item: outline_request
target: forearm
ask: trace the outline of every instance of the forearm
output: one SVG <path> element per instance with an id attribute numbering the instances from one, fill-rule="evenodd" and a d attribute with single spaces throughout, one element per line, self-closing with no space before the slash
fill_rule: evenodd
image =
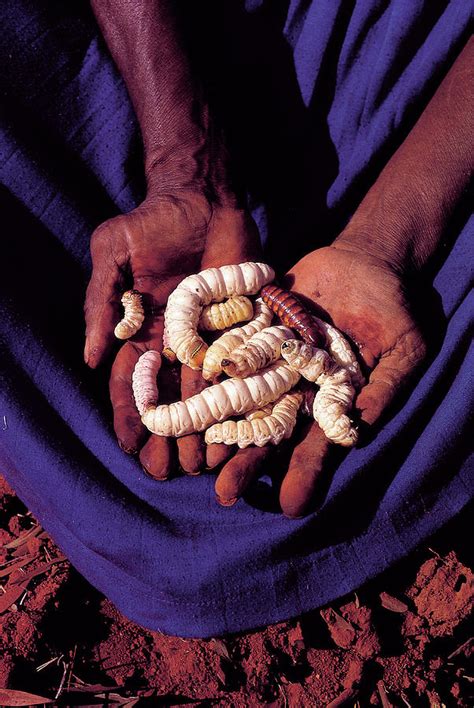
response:
<path id="1" fill-rule="evenodd" d="M 221 138 L 216 136 L 210 121 L 208 107 L 199 81 L 193 74 L 184 44 L 180 25 L 173 0 L 91 0 L 92 7 L 111 53 L 124 79 L 137 115 L 143 138 L 148 186 L 162 190 L 193 187 L 204 189 L 210 184 L 213 189 L 227 180 L 225 151 Z"/>
<path id="2" fill-rule="evenodd" d="M 469 184 L 474 163 L 473 86 L 474 60 L 474 42 L 471 38 L 407 138 L 389 162 L 359 207 L 348 226 L 334 243 L 335 247 L 360 248 L 369 254 L 387 261 L 399 271 L 417 270 L 425 264 L 437 249 L 446 226 L 456 206 Z"/>

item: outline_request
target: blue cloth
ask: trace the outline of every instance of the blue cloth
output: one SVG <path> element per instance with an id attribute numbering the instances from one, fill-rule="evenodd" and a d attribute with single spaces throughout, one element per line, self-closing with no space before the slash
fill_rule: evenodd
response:
<path id="1" fill-rule="evenodd" d="M 474 222 L 458 219 L 433 286 L 438 298 L 437 327 L 443 335 L 438 351 L 410 396 L 369 445 L 351 451 L 335 470 L 322 508 L 301 521 L 283 519 L 273 502 L 271 477 L 264 477 L 232 511 L 215 504 L 213 474 L 155 483 L 118 447 L 112 430 L 106 371 L 90 372 L 82 362 L 83 331 L 82 304 L 90 269 L 89 242 L 91 230 L 108 216 L 133 208 L 144 194 L 139 136 L 126 90 L 107 52 L 87 3 L 77 0 L 5 0 L 1 5 L 0 67 L 2 104 L 0 160 L 3 259 L 0 322 L 0 470 L 82 574 L 132 619 L 149 628 L 184 636 L 206 636 L 242 630 L 295 616 L 349 592 L 402 557 L 461 510 L 472 496 L 472 461 L 468 456 L 468 411 L 473 402 L 471 335 L 473 304 L 468 265 Z M 227 122 L 236 158 L 248 179 L 251 202 L 269 253 L 280 264 L 334 236 L 415 121 L 468 38 L 471 4 L 462 0 L 424 2 L 420 0 L 292 0 L 288 2 L 229 2 L 183 3 L 197 13 L 194 52 L 202 50 L 202 68 L 217 110 Z M 292 254 L 287 253 L 288 229 L 292 235 Z"/>

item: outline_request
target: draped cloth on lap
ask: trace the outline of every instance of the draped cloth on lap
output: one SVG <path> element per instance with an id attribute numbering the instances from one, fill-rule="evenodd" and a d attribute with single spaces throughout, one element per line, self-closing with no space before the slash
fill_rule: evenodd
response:
<path id="1" fill-rule="evenodd" d="M 467 458 L 469 413 L 473 403 L 473 355 L 469 349 L 473 302 L 467 265 L 474 221 L 456 223 L 434 281 L 437 308 L 432 314 L 441 339 L 434 357 L 415 388 L 370 444 L 351 451 L 336 467 L 320 510 L 299 521 L 289 520 L 278 514 L 269 475 L 256 483 L 246 499 L 229 511 L 214 502 L 214 474 L 155 483 L 118 447 L 112 429 L 106 370 L 88 371 L 82 361 L 83 334 L 82 303 L 90 271 L 89 234 L 103 219 L 136 206 L 143 190 L 139 134 L 127 94 L 102 41 L 86 1 L 5 0 L 1 7 L 0 66 L 3 104 L 0 147 L 2 246 L 0 370 L 0 470 L 81 573 L 132 619 L 149 628 L 185 636 L 207 636 L 250 628 L 295 616 L 350 591 L 394 563 L 461 510 L 471 497 L 473 463 Z M 252 207 L 271 259 L 282 267 L 336 235 L 422 110 L 465 43 L 469 29 L 470 3 L 460 0 L 444 2 L 353 0 L 290 1 L 283 3 L 182 3 L 199 9 L 202 32 L 195 32 L 193 52 L 202 51 L 202 69 L 210 68 L 217 113 L 228 122 L 240 168 L 247 174 Z"/>

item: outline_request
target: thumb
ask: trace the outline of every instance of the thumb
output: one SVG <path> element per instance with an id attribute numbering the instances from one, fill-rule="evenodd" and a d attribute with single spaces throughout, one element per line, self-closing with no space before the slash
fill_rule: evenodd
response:
<path id="1" fill-rule="evenodd" d="M 397 395 L 408 383 L 426 355 L 426 345 L 419 331 L 414 329 L 399 338 L 395 346 L 381 358 L 369 377 L 369 382 L 361 391 L 356 400 L 355 405 L 363 421 L 370 425 L 376 422 Z"/>
<path id="2" fill-rule="evenodd" d="M 121 318 L 121 295 L 124 288 L 123 268 L 126 263 L 126 258 L 123 259 L 123 263 L 118 263 L 113 254 L 109 238 L 100 235 L 100 231 L 93 235 L 91 247 L 93 267 L 92 274 L 87 290 L 84 310 L 86 323 L 86 339 L 84 353 L 84 361 L 92 368 L 96 368 L 103 360 L 111 348 L 114 341 L 114 328 Z"/>

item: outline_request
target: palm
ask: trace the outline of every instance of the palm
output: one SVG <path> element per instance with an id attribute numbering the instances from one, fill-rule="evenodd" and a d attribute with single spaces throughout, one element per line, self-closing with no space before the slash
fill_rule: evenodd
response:
<path id="1" fill-rule="evenodd" d="M 120 444 L 126 452 L 135 452 L 141 449 L 140 458 L 144 468 L 157 478 L 165 478 L 171 469 L 173 453 L 170 440 L 153 436 L 145 443 L 147 435 L 136 410 L 131 389 L 131 375 L 139 356 L 148 349 L 162 350 L 163 314 L 168 296 L 182 278 L 203 268 L 254 259 L 260 254 L 257 228 L 245 212 L 229 207 L 211 207 L 202 195 L 190 193 L 174 197 L 162 197 L 146 202 L 130 214 L 117 217 L 100 226 L 93 236 L 91 248 L 94 268 L 86 299 L 86 342 L 85 357 L 88 364 L 95 367 L 103 360 L 114 341 L 113 330 L 121 316 L 120 295 L 130 285 L 143 293 L 147 318 L 140 331 L 120 349 L 114 361 L 110 383 L 111 400 L 114 410 L 114 426 Z M 169 399 L 186 398 L 206 386 L 200 374 L 183 367 L 180 393 L 177 369 L 165 366 L 159 377 L 160 398 Z M 204 464 L 204 449 L 197 435 L 178 441 L 179 462 L 185 471 L 193 473 Z"/>
<path id="2" fill-rule="evenodd" d="M 401 380 L 401 376 L 405 377 L 423 357 L 425 348 L 422 337 L 414 321 L 399 277 L 384 263 L 365 255 L 331 247 L 320 249 L 305 257 L 289 272 L 288 277 L 294 291 L 304 296 L 352 340 L 370 371 L 378 364 L 378 377 L 372 383 L 370 390 L 370 411 L 367 386 L 359 396 L 358 404 L 363 403 L 362 411 L 367 422 L 373 423 L 391 399 Z"/>
<path id="3" fill-rule="evenodd" d="M 287 274 L 285 285 L 301 296 L 309 306 L 347 335 L 361 355 L 370 374 L 369 382 L 357 396 L 356 405 L 362 419 L 369 424 L 374 423 L 415 369 L 424 356 L 425 349 L 422 337 L 412 318 L 400 279 L 388 265 L 361 253 L 346 251 L 333 246 L 314 251 L 298 262 Z M 300 440 L 294 447 L 288 469 L 282 483 L 280 494 L 281 507 L 288 516 L 298 517 L 308 510 L 321 476 L 330 447 L 329 443 L 317 424 L 313 422 L 306 425 Z M 264 448 L 260 451 L 246 450 L 247 464 L 244 474 L 230 463 L 222 470 L 216 484 L 217 493 L 223 503 L 238 498 L 267 462 L 271 450 Z"/>

